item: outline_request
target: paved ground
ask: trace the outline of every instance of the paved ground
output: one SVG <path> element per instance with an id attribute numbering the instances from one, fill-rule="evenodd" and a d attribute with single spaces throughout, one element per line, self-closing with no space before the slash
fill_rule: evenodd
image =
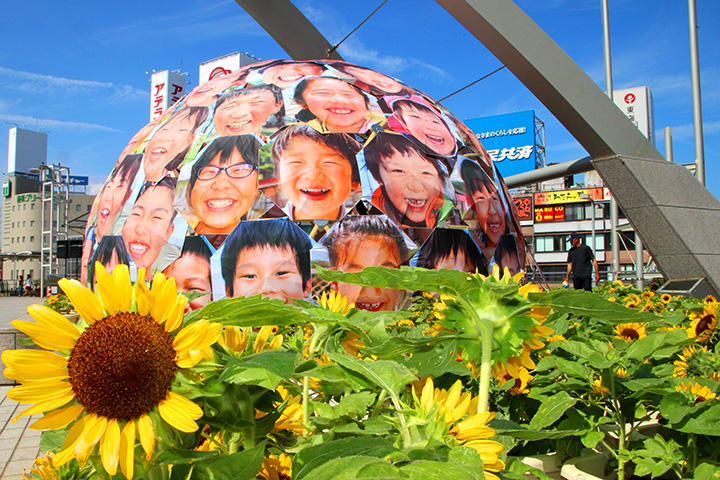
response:
<path id="1" fill-rule="evenodd" d="M 28 471 L 34 460 L 39 454 L 39 445 L 41 432 L 28 429 L 28 425 L 37 420 L 40 416 L 20 418 L 15 424 L 11 423 L 11 419 L 29 406 L 16 403 L 5 396 L 13 385 L 1 385 L 0 390 L 0 480 L 21 480 L 23 471 Z M 13 328 L 10 322 L 16 319 L 30 320 L 26 310 L 28 305 L 36 303 L 42 303 L 42 299 L 38 297 L 0 297 L 0 350 L 18 348 L 16 336 L 18 332 Z M 10 383 L 0 374 L 0 380 L 5 384 Z M 0 361 L 0 368 L 5 368 Z"/>

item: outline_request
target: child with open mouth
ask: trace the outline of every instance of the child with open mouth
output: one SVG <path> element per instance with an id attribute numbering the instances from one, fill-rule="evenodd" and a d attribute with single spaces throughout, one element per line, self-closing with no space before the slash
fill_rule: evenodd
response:
<path id="1" fill-rule="evenodd" d="M 345 211 L 345 203 L 352 205 L 359 194 L 360 181 L 355 156 L 361 146 L 350 136 L 346 134 L 323 134 L 307 125 L 293 125 L 282 131 L 275 140 L 272 147 L 272 156 L 280 191 L 288 201 L 285 209 L 289 217 L 296 220 L 335 219 L 341 218 Z"/>

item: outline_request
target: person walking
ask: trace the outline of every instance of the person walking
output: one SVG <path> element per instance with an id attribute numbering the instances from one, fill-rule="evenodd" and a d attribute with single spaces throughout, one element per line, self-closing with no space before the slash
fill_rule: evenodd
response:
<path id="1" fill-rule="evenodd" d="M 26 279 L 24 283 L 24 291 L 25 289 L 23 296 L 32 296 L 33 294 L 34 287 L 32 278 L 30 274 L 28 274 Z"/>
<path id="2" fill-rule="evenodd" d="M 592 291 L 592 271 L 594 266 L 596 283 L 600 281 L 599 269 L 597 261 L 591 248 L 583 243 L 580 235 L 576 233 L 572 233 L 569 237 L 568 241 L 572 244 L 568 253 L 567 266 L 567 273 L 564 282 L 567 285 L 572 272 L 574 289 L 582 289 L 588 291 Z"/>

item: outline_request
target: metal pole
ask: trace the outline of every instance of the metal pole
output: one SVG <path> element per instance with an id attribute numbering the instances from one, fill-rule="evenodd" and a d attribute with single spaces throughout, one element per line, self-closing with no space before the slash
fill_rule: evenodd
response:
<path id="1" fill-rule="evenodd" d="M 590 200 L 591 204 L 592 212 L 592 227 L 591 231 L 592 247 L 593 252 L 596 258 L 597 256 L 596 231 L 596 207 L 595 200 L 591 198 Z"/>
<path id="2" fill-rule="evenodd" d="M 673 162 L 673 158 L 672 135 L 672 127 L 664 127 L 665 149 L 665 156 L 667 161 Z"/>
<path id="3" fill-rule="evenodd" d="M 703 135 L 702 114 L 698 49 L 696 10 L 695 0 L 688 0 L 689 17 L 690 27 L 690 49 L 693 99 L 693 111 L 696 166 L 696 176 L 702 185 L 705 185 L 705 165 Z"/>
<path id="4" fill-rule="evenodd" d="M 605 74 L 606 92 L 609 98 L 613 101 L 613 92 L 612 73 L 611 56 L 609 22 L 608 0 L 602 0 L 603 43 Z M 617 229 L 619 214 L 619 209 L 614 194 L 610 200 L 611 224 L 611 239 L 612 261 L 612 279 L 617 281 L 619 274 L 620 267 L 619 258 L 619 246 Z"/>
<path id="5" fill-rule="evenodd" d="M 636 288 L 642 291 L 644 288 L 644 265 L 643 248 L 643 244 L 641 239 L 639 235 L 636 230 L 635 235 L 635 244 L 636 266 Z"/>

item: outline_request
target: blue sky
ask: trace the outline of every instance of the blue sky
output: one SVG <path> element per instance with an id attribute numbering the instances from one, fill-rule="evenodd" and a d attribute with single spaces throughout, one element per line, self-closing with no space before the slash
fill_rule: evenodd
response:
<path id="1" fill-rule="evenodd" d="M 190 89 L 198 83 L 198 63 L 239 50 L 263 59 L 287 58 L 287 54 L 233 1 L 156 0 L 152 1 L 57 2 L 49 0 L 30 0 L 23 2 L 4 2 L 0 34 L 0 136 L 0 171 L 6 173 L 9 122 L 32 129 L 38 126 L 49 131 L 48 161 L 69 166 L 73 175 L 88 175 L 94 190 L 98 189 L 125 144 L 149 119 L 150 88 L 148 70 L 181 69 L 189 73 Z M 345 59 L 396 77 L 439 100 L 500 66 L 500 62 L 433 0 L 391 0 L 338 49 Z M 675 162 L 694 162 L 693 122 L 687 2 L 679 0 L 609 0 L 614 88 L 650 86 L 654 97 L 657 148 L 664 152 L 662 128 L 672 126 Z M 546 125 L 547 161 L 557 163 L 585 156 L 586 152 L 518 80 L 506 69 L 442 102 L 457 118 L 462 119 L 533 109 Z M 600 0 L 516 0 L 519 6 L 551 36 L 604 91 L 604 80 Z M 716 46 L 720 38 L 720 1 L 697 0 L 707 186 L 716 197 L 720 197 L 720 50 Z M 314 0 L 293 1 L 331 42 L 338 42 L 382 1 Z"/>

